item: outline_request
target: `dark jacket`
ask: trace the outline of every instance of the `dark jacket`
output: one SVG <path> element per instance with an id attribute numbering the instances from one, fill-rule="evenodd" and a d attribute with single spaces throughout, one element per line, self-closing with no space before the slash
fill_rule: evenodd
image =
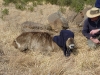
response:
<path id="1" fill-rule="evenodd" d="M 94 29 L 100 29 L 100 16 L 98 20 L 96 24 L 93 20 L 92 22 L 90 18 L 88 18 L 85 20 L 83 28 L 82 33 L 86 38 L 90 39 L 90 37 L 94 37 L 94 38 L 100 35 L 100 32 L 98 32 L 98 33 L 94 35 L 90 35 L 90 31 Z"/>
<path id="2" fill-rule="evenodd" d="M 96 0 L 95 5 L 95 7 L 100 8 L 100 0 Z"/>
<path id="3" fill-rule="evenodd" d="M 74 33 L 72 31 L 68 30 L 61 30 L 60 35 L 56 36 L 53 37 L 53 40 L 58 46 L 62 48 L 65 56 L 66 56 L 66 51 L 68 55 L 67 56 L 71 55 L 69 54 L 71 53 L 67 50 L 66 43 L 67 39 L 72 37 L 73 39 L 74 37 Z"/>

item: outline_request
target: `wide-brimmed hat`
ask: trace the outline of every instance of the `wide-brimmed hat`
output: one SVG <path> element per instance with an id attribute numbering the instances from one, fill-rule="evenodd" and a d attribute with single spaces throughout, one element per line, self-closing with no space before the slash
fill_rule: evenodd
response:
<path id="1" fill-rule="evenodd" d="M 100 16 L 100 9 L 95 7 L 92 8 L 86 12 L 87 17 L 92 18 L 99 16 Z"/>

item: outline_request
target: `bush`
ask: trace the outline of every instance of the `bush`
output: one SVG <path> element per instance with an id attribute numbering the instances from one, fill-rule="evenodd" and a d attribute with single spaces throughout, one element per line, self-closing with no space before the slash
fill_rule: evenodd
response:
<path id="1" fill-rule="evenodd" d="M 72 8 L 77 12 L 83 9 L 84 7 L 84 1 L 82 0 L 73 0 L 70 6 Z"/>
<path id="2" fill-rule="evenodd" d="M 30 10 L 32 13 L 34 9 L 32 6 L 31 6 L 27 9 Z"/>
<path id="3" fill-rule="evenodd" d="M 5 9 L 2 10 L 2 14 L 4 15 L 8 15 L 9 14 L 9 10 L 5 8 Z"/>
<path id="4" fill-rule="evenodd" d="M 96 0 L 85 0 L 85 4 L 94 6 Z"/>
<path id="5" fill-rule="evenodd" d="M 43 2 L 44 1 L 47 3 L 55 4 L 61 6 L 61 7 L 64 6 L 69 6 L 77 12 L 83 9 L 84 5 L 85 4 L 92 5 L 93 6 L 95 2 L 95 0 L 2 0 L 4 1 L 4 5 L 8 5 L 9 3 L 13 3 L 17 6 L 15 7 L 18 8 L 22 10 L 25 9 L 25 5 L 26 6 L 28 2 L 32 2 L 33 3 L 33 7 L 37 5 L 41 5 Z M 31 8 L 32 8 L 32 7 L 31 6 Z"/>
<path id="6" fill-rule="evenodd" d="M 16 3 L 15 5 L 16 9 L 25 10 L 25 5 L 19 4 L 21 3 Z"/>
<path id="7" fill-rule="evenodd" d="M 2 15 L 0 17 L 2 19 L 4 19 L 4 16 L 9 14 L 9 10 L 5 8 L 6 9 L 1 9 L 2 11 L 1 10 Z"/>

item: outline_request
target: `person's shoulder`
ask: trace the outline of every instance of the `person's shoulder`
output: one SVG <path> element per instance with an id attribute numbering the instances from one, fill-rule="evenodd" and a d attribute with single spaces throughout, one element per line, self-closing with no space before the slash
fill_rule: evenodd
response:
<path id="1" fill-rule="evenodd" d="M 69 29 L 65 29 L 67 30 L 63 29 L 65 30 L 61 30 L 61 32 L 73 32 Z"/>
<path id="2" fill-rule="evenodd" d="M 84 21 L 85 22 L 89 22 L 90 20 L 91 19 L 87 17 Z"/>

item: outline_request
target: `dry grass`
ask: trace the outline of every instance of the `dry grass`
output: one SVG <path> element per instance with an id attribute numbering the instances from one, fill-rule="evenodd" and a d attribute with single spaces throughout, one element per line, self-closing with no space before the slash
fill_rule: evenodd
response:
<path id="1" fill-rule="evenodd" d="M 86 38 L 84 37 L 83 36 L 80 31 L 76 31 L 75 34 L 75 41 L 77 45 L 77 51 L 76 55 L 72 54 L 71 55 L 70 57 L 66 57 L 64 56 L 62 51 L 52 52 L 51 55 L 43 55 L 37 51 L 32 52 L 32 51 L 27 53 L 23 53 L 16 49 L 11 45 L 13 40 L 21 33 L 21 23 L 25 22 L 26 21 L 32 21 L 43 24 L 47 24 L 47 18 L 49 15 L 50 14 L 57 11 L 58 10 L 58 6 L 52 5 L 46 5 L 38 6 L 36 7 L 34 12 L 32 12 L 16 10 L 13 5 L 10 5 L 10 6 L 6 8 L 8 8 L 10 13 L 9 14 L 9 15 L 4 17 L 4 20 L 0 19 L 0 75 L 100 75 L 100 52 L 99 48 L 96 50 L 90 50 L 86 44 Z M 75 23 L 70 23 L 70 27 L 77 28 L 77 26 L 73 24 Z M 0 8 L 5 8 L 1 5 L 0 3 Z M 44 15 L 41 15 L 40 11 L 43 10 L 42 13 Z M 1 12 L 0 14 L 1 16 Z M 0 1 L 1 3 L 1 0 Z"/>

